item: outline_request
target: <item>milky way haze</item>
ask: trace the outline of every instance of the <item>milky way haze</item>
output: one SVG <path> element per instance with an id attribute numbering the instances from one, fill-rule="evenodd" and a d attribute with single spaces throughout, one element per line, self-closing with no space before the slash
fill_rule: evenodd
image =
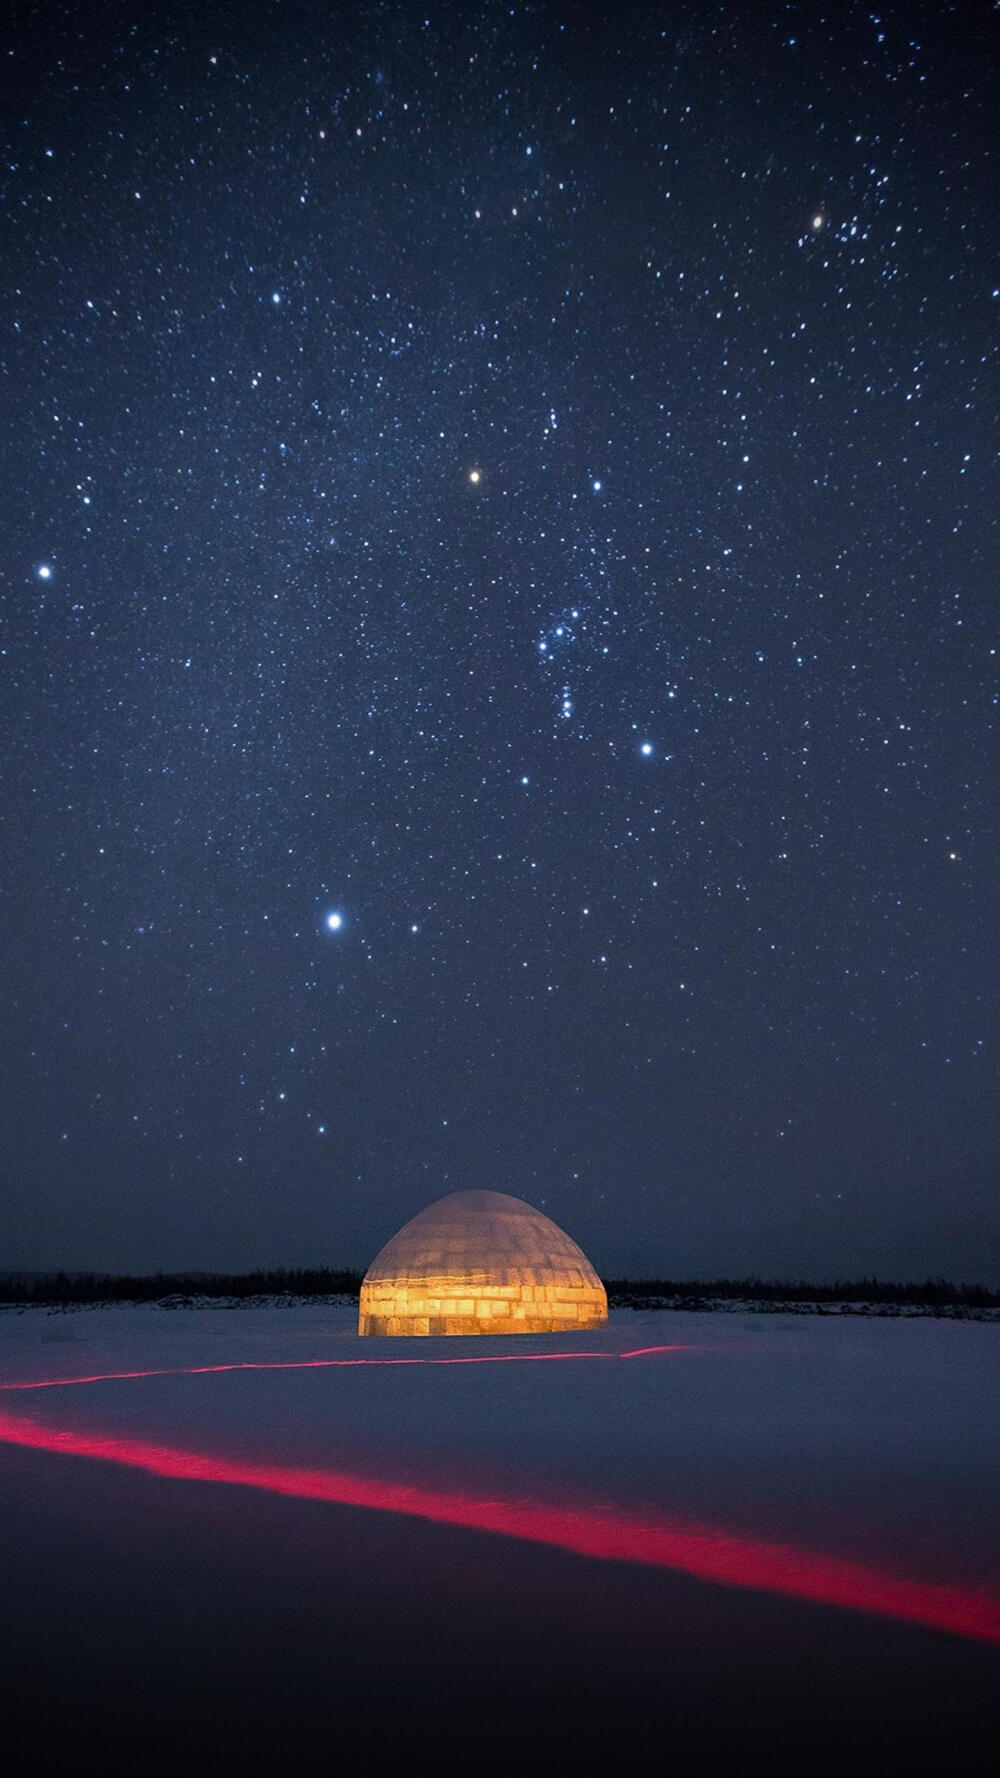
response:
<path id="1" fill-rule="evenodd" d="M 3 1260 L 13 1266 L 135 1267 L 367 1262 L 396 1226 L 445 1190 L 484 1187 L 524 1196 L 568 1229 L 604 1273 L 945 1273 L 996 1280 L 997 712 L 998 15 L 985 5 L 642 5 L 157 5 L 22 7 L 6 31 L 2 257 L 5 937 Z"/>

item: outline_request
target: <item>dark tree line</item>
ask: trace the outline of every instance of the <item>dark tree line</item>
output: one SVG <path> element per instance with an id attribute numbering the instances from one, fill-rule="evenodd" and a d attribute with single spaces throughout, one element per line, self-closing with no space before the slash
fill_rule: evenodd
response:
<path id="1" fill-rule="evenodd" d="M 219 1298 L 243 1300 L 265 1296 L 358 1298 L 361 1276 L 358 1271 L 314 1268 L 262 1270 L 238 1275 L 190 1273 L 129 1276 L 87 1273 L 21 1274 L 0 1275 L 0 1303 L 48 1306 Z M 863 1303 L 942 1309 L 952 1307 L 983 1309 L 1000 1307 L 1000 1295 L 981 1284 L 956 1285 L 940 1278 L 902 1284 L 873 1278 L 820 1285 L 802 1281 L 764 1281 L 752 1278 L 699 1281 L 609 1279 L 605 1281 L 611 1306 L 645 1308 L 663 1302 L 691 1308 L 712 1301 L 740 1299 L 758 1303 Z"/>
<path id="2" fill-rule="evenodd" d="M 658 1279 L 629 1280 L 617 1279 L 605 1281 L 609 1299 L 617 1307 L 645 1307 L 654 1299 L 681 1300 L 687 1305 L 710 1300 L 746 1300 L 762 1303 L 864 1303 L 939 1308 L 958 1306 L 981 1309 L 1000 1307 L 1000 1295 L 981 1284 L 954 1284 L 941 1278 L 902 1283 L 873 1278 L 842 1281 L 822 1285 L 801 1281 L 764 1281 L 754 1278 L 686 1282 Z"/>
<path id="3" fill-rule="evenodd" d="M 0 1276 L 0 1302 L 52 1306 L 101 1302 L 120 1303 L 196 1297 L 248 1299 L 259 1296 L 293 1296 L 314 1297 L 330 1295 L 358 1297 L 362 1275 L 356 1271 L 315 1268 L 300 1270 L 265 1270 L 237 1275 L 190 1273 L 175 1274 L 163 1273 L 142 1276 L 68 1273 Z"/>

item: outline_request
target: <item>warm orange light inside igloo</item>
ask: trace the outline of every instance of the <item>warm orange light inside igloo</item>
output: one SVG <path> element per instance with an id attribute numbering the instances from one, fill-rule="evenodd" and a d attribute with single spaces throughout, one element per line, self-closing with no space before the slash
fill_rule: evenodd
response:
<path id="1" fill-rule="evenodd" d="M 448 1194 L 407 1223 L 379 1253 L 362 1282 L 358 1333 L 365 1335 L 415 1336 L 562 1332 L 592 1328 L 607 1320 L 607 1300 L 603 1285 L 578 1245 L 547 1217 L 517 1198 L 494 1192 L 473 1191 Z"/>

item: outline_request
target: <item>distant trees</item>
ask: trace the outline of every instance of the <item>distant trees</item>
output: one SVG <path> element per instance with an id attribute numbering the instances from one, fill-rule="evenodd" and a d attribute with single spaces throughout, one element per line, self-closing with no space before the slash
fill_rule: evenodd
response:
<path id="1" fill-rule="evenodd" d="M 871 1278 L 819 1285 L 805 1281 L 763 1281 L 757 1278 L 683 1282 L 659 1279 L 627 1280 L 604 1280 L 611 1305 L 636 1308 L 655 1306 L 655 1300 L 668 1301 L 672 1306 L 697 1307 L 713 1301 L 745 1300 L 761 1304 L 859 1304 L 913 1306 L 934 1310 L 950 1308 L 989 1309 L 1000 1307 L 1000 1294 L 981 1284 L 954 1284 L 942 1278 L 903 1283 Z"/>
<path id="2" fill-rule="evenodd" d="M 140 1276 L 82 1273 L 0 1275 L 0 1304 L 57 1307 L 104 1303 L 163 1302 L 175 1307 L 204 1298 L 244 1301 L 262 1297 L 317 1298 L 331 1296 L 357 1300 L 362 1276 L 354 1270 L 312 1268 L 263 1270 L 237 1275 L 206 1273 L 161 1273 Z M 700 1281 L 605 1279 L 610 1306 L 638 1309 L 661 1307 L 699 1309 L 724 1301 L 746 1301 L 763 1306 L 849 1304 L 924 1308 L 931 1313 L 1000 1309 L 1000 1295 L 981 1284 L 954 1284 L 940 1278 L 904 1284 L 872 1278 L 819 1285 L 803 1281 L 764 1281 L 755 1278 Z"/>
<path id="3" fill-rule="evenodd" d="M 265 1270 L 236 1275 L 200 1273 L 129 1275 L 59 1273 L 49 1275 L 27 1274 L 0 1275 L 0 1302 L 12 1304 L 63 1306 L 97 1303 L 152 1302 L 166 1299 L 219 1298 L 244 1300 L 260 1296 L 317 1297 L 331 1295 L 358 1298 L 362 1274 L 355 1271 L 313 1268 L 297 1270 Z"/>

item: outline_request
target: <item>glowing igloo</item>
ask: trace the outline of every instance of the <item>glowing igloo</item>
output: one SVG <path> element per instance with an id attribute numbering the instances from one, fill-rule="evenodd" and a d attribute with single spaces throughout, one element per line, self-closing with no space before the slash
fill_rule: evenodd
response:
<path id="1" fill-rule="evenodd" d="M 405 1336 L 540 1333 L 587 1329 L 607 1321 L 607 1301 L 604 1287 L 578 1245 L 546 1216 L 518 1198 L 501 1193 L 475 1190 L 449 1194 L 419 1213 L 382 1248 L 365 1275 L 360 1292 L 359 1334 Z"/>

